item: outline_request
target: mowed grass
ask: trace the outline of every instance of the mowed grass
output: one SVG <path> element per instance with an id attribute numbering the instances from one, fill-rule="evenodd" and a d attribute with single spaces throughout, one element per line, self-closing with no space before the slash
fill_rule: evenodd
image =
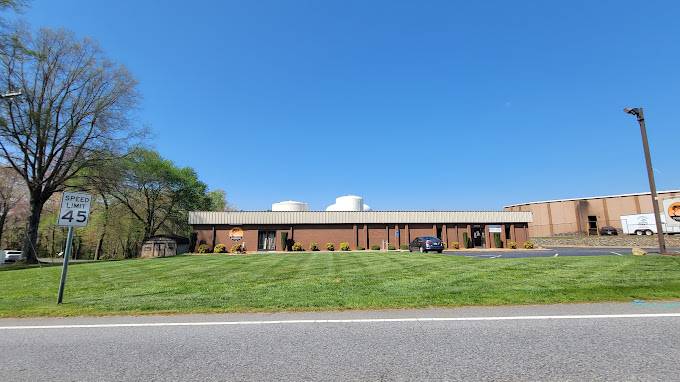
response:
<path id="1" fill-rule="evenodd" d="M 222 255 L 196 256 L 77 264 L 70 266 L 64 304 L 59 306 L 55 303 L 61 267 L 48 267 L 0 271 L 0 317 L 211 312 L 409 308 L 444 306 L 558 303 L 571 302 L 628 301 L 635 299 L 680 299 L 680 258 L 652 256 L 644 257 L 618 256 L 509 259 L 481 259 L 432 254 L 384 253 L 347 253 L 335 252 L 236 256 Z"/>

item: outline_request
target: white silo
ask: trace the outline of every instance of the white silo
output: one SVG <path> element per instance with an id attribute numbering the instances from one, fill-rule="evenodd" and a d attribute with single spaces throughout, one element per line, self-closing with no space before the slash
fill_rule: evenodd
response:
<path id="1" fill-rule="evenodd" d="M 284 201 L 280 202 L 274 203 L 273 202 L 271 210 L 274 211 L 308 211 L 309 209 L 307 203 L 296 201 Z"/>
<path id="2" fill-rule="evenodd" d="M 364 206 L 368 207 L 363 202 L 363 198 L 358 196 L 352 195 L 347 195 L 336 198 L 336 202 L 326 208 L 326 211 L 363 211 L 365 210 Z"/>

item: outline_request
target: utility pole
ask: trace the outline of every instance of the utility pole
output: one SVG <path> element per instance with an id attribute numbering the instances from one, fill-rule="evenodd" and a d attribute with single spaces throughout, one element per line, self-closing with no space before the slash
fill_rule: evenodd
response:
<path id="1" fill-rule="evenodd" d="M 659 250 L 661 254 L 666 254 L 666 248 L 663 227 L 660 214 L 658 197 L 656 187 L 647 135 L 645 122 L 643 108 L 639 107 L 637 108 L 625 108 L 623 112 L 636 116 L 639 124 L 642 138 L 642 141 L 646 164 L 651 195 L 657 230 L 657 234 L 659 245 Z"/>

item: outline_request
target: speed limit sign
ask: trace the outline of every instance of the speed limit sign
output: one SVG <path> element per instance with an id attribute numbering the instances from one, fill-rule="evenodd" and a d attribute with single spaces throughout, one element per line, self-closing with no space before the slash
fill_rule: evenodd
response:
<path id="1" fill-rule="evenodd" d="M 81 227 L 86 226 L 88 221 L 91 201 L 91 196 L 85 193 L 67 192 L 63 192 L 62 197 L 61 206 L 57 223 L 58 226 L 62 226 Z"/>

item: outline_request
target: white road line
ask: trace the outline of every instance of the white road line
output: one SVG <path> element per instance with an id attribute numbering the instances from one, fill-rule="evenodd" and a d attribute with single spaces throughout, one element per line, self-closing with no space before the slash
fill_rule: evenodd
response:
<path id="1" fill-rule="evenodd" d="M 622 254 L 615 252 L 609 252 L 611 253 L 619 256 L 624 256 Z"/>
<path id="2" fill-rule="evenodd" d="M 613 319 L 636 318 L 657 318 L 680 317 L 680 313 L 651 313 L 649 314 L 613 314 L 591 315 L 553 315 L 531 316 L 506 316 L 484 317 L 442 317 L 420 318 L 378 318 L 356 319 L 324 319 L 290 320 L 246 321 L 187 322 L 163 322 L 141 323 L 93 324 L 47 325 L 7 326 L 0 326 L 0 330 L 22 330 L 45 329 L 68 329 L 91 328 L 116 328 L 139 327 L 164 327 L 187 326 L 231 326 L 264 325 L 303 324 L 353 323 L 378 323 L 411 322 L 436 322 L 459 321 L 506 321 L 529 320 L 552 320 L 575 319 Z"/>

